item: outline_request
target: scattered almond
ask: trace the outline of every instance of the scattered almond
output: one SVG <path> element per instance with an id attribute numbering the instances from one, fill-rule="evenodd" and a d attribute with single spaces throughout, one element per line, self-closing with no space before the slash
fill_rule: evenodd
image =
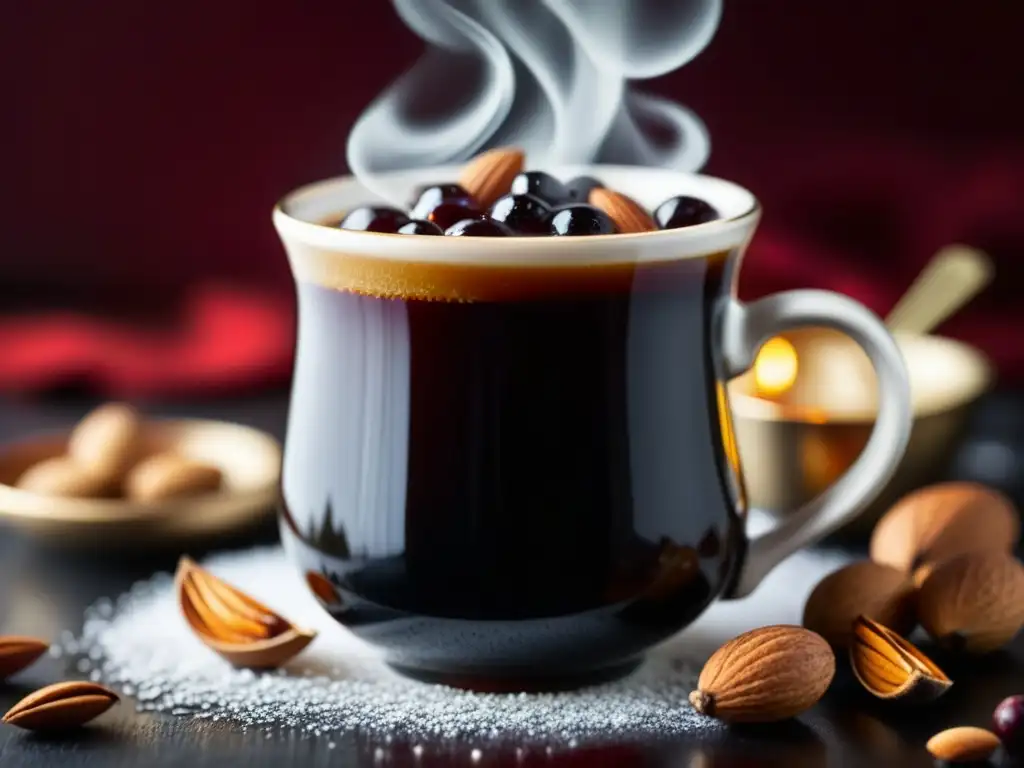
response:
<path id="1" fill-rule="evenodd" d="M 986 653 L 1005 646 L 1024 625 L 1024 566 L 1010 554 L 1000 551 L 988 551 L 962 555 L 936 567 L 921 586 L 918 598 L 918 614 L 921 625 L 944 648 L 978 654 Z"/>
<path id="2" fill-rule="evenodd" d="M 973 762 L 986 760 L 1000 747 L 1000 741 L 996 735 L 989 731 L 975 727 L 955 727 L 936 734 L 928 741 L 926 747 L 929 753 L 937 759 L 952 762 Z"/>
<path id="3" fill-rule="evenodd" d="M 286 620 L 246 594 L 216 577 L 187 558 L 183 558 L 179 564 L 176 576 L 176 588 L 181 609 L 188 623 L 199 638 L 210 648 L 236 666 L 254 668 L 275 668 L 285 663 L 304 649 L 316 636 L 314 632 L 297 628 Z"/>
<path id="4" fill-rule="evenodd" d="M 171 452 L 166 452 L 151 456 L 142 461 L 131 470 L 125 480 L 125 489 L 127 497 L 138 501 L 151 502 L 196 495 L 217 490 L 220 486 L 223 478 L 221 470 L 215 466 L 191 460 Z"/>
<path id="5" fill-rule="evenodd" d="M 43 460 L 29 467 L 17 480 L 16 486 L 24 490 L 46 495 L 80 498 L 101 498 L 116 495 L 119 484 L 119 476 L 108 472 L 101 466 L 84 465 L 66 456 L 59 456 Z"/>
<path id="6" fill-rule="evenodd" d="M 20 701 L 5 714 L 2 722 L 28 730 L 37 731 L 59 731 L 81 726 L 102 714 L 119 701 L 118 696 L 107 688 L 91 682 L 72 681 L 50 685 L 31 694 Z"/>
<path id="7" fill-rule="evenodd" d="M 835 674 L 835 658 L 829 645 L 822 637 L 802 627 L 780 625 L 764 627 L 747 632 L 727 642 L 714 653 L 702 669 L 696 690 L 690 694 L 689 701 L 698 712 L 729 722 L 738 723 L 773 722 L 793 717 L 812 707 L 825 693 Z"/>
<path id="8" fill-rule="evenodd" d="M 804 608 L 803 626 L 820 634 L 835 648 L 847 648 L 852 644 L 854 621 L 862 614 L 902 634 L 909 632 L 915 624 L 914 611 L 915 587 L 906 574 L 894 568 L 869 561 L 861 561 L 846 566 L 825 577 L 813 590 Z"/>
<path id="9" fill-rule="evenodd" d="M 136 459 L 139 453 L 142 427 L 141 418 L 134 408 L 124 403 L 109 403 L 95 409 L 76 425 L 69 438 L 67 451 L 68 455 L 80 464 L 93 467 L 105 474 L 116 475 L 124 472 Z"/>
<path id="10" fill-rule="evenodd" d="M 968 552 L 995 550 L 1009 552 L 1015 547 L 1020 537 L 1020 521 L 1018 513 L 1011 501 L 997 491 L 975 483 L 954 482 L 933 485 L 905 496 L 880 519 L 873 532 L 870 548 L 871 559 L 909 573 L 929 563 L 936 564 Z"/>
<path id="11" fill-rule="evenodd" d="M 500 197 L 509 192 L 513 180 L 523 170 L 525 158 L 523 151 L 513 147 L 502 147 L 486 151 L 477 156 L 465 165 L 457 181 L 473 198 L 481 208 L 488 208 Z"/>
<path id="12" fill-rule="evenodd" d="M 952 682 L 942 670 L 908 641 L 892 630 L 862 615 L 855 621 L 853 629 L 853 641 L 849 650 L 851 666 L 855 676 L 865 689 L 880 699 L 898 700 L 910 703 L 923 703 L 939 697 L 952 686 Z"/>
<path id="13" fill-rule="evenodd" d="M 657 224 L 645 208 L 631 198 L 618 192 L 601 187 L 597 187 L 589 193 L 589 203 L 602 210 L 613 220 L 619 233 L 636 233 L 657 230 Z"/>
<path id="14" fill-rule="evenodd" d="M 49 649 L 49 643 L 33 637 L 15 636 L 0 636 L 0 681 L 1 681 L 29 666 Z"/>

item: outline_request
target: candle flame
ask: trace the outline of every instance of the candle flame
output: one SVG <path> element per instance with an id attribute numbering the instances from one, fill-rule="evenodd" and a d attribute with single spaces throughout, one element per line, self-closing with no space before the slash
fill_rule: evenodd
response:
<path id="1" fill-rule="evenodd" d="M 754 380 L 759 395 L 770 398 L 778 397 L 790 389 L 797 377 L 798 365 L 796 350 L 790 342 L 781 337 L 774 337 L 764 344 L 759 352 L 754 365 Z"/>

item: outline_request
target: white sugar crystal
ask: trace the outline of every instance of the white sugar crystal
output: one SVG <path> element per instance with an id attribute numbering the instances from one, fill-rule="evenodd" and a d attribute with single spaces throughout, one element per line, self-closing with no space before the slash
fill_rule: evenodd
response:
<path id="1" fill-rule="evenodd" d="M 821 576 L 842 564 L 842 556 L 802 552 L 780 567 L 751 600 L 718 605 L 681 636 L 655 650 L 638 670 L 624 680 L 567 693 L 531 694 L 481 694 L 407 680 L 387 667 L 376 652 L 335 623 L 314 601 L 298 574 L 278 548 L 264 548 L 215 556 L 206 564 L 214 573 L 241 587 L 296 623 L 319 630 L 319 638 L 285 669 L 265 674 L 235 669 L 204 646 L 187 627 L 176 604 L 171 576 L 163 574 L 138 584 L 116 600 L 103 599 L 87 612 L 81 638 L 66 634 L 59 643 L 63 653 L 76 658 L 80 670 L 129 694 L 135 690 L 148 711 L 229 721 L 242 728 L 283 726 L 316 735 L 355 731 L 373 734 L 485 741 L 511 739 L 570 748 L 594 740 L 641 735 L 668 735 L 718 726 L 692 711 L 686 701 L 702 659 L 724 640 L 747 629 L 769 623 L 798 623 L 805 596 Z"/>

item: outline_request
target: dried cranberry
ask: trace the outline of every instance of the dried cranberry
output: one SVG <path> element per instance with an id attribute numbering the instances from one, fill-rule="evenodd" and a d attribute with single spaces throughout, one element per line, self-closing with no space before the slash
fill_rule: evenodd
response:
<path id="1" fill-rule="evenodd" d="M 552 235 L 563 236 L 598 235 L 614 234 L 616 230 L 615 224 L 606 213 L 591 205 L 579 203 L 561 207 L 552 211 L 549 221 L 549 230 Z"/>
<path id="2" fill-rule="evenodd" d="M 366 206 L 352 210 L 347 214 L 339 225 L 340 229 L 385 233 L 395 233 L 410 220 L 408 215 L 395 208 Z"/>
<path id="3" fill-rule="evenodd" d="M 525 194 L 518 195 L 507 195 L 498 199 L 491 208 L 489 214 L 492 219 L 506 225 L 516 233 L 525 235 L 546 234 L 549 230 L 548 218 L 551 208 L 537 197 Z"/>
<path id="4" fill-rule="evenodd" d="M 671 229 L 685 227 L 705 223 L 719 218 L 719 214 L 716 209 L 706 202 L 698 198 L 687 196 L 678 196 L 665 201 L 655 210 L 654 217 L 661 229 Z"/>

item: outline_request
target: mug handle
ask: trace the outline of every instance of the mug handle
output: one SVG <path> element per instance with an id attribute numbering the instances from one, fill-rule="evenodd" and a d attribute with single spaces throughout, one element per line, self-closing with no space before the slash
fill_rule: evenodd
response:
<path id="1" fill-rule="evenodd" d="M 764 342 L 781 332 L 800 326 L 826 326 L 845 333 L 865 351 L 878 377 L 879 405 L 875 424 L 865 448 L 847 472 L 822 493 L 764 533 L 750 540 L 738 576 L 724 597 L 737 598 L 750 594 L 761 580 L 782 560 L 799 549 L 821 539 L 851 519 L 873 500 L 892 476 L 906 448 L 910 433 L 912 413 L 908 374 L 899 348 L 880 320 L 863 305 L 843 295 L 824 290 L 793 290 L 772 295 L 746 305 L 732 298 L 728 303 L 720 326 L 725 372 L 730 379 L 748 370 Z"/>

